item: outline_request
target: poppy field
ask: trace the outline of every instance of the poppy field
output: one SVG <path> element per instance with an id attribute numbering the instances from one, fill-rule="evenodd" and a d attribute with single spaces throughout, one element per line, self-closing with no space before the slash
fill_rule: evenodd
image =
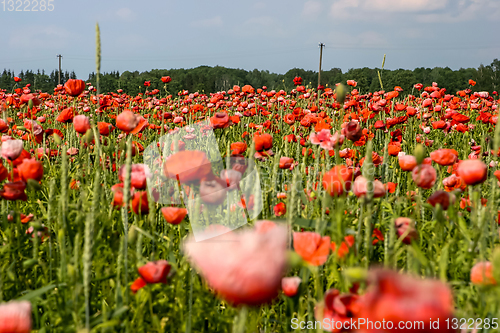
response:
<path id="1" fill-rule="evenodd" d="M 376 332 L 500 332 L 500 249 L 499 242 L 500 128 L 496 128 L 499 104 L 496 92 L 477 92 L 474 81 L 464 82 L 463 91 L 447 91 L 434 82 L 430 87 L 416 83 L 410 92 L 398 87 L 384 91 L 360 92 L 354 79 L 331 87 L 306 87 L 299 76 L 286 84 L 290 88 L 276 91 L 247 85 L 213 93 L 182 91 L 170 94 L 168 84 L 176 78 L 162 77 L 163 90 L 149 88 L 151 82 L 145 81 L 143 92 L 132 96 L 123 91 L 100 93 L 85 81 L 72 79 L 50 92 L 36 91 L 17 78 L 13 91 L 0 90 L 1 163 L 0 168 L 0 332 Z"/>

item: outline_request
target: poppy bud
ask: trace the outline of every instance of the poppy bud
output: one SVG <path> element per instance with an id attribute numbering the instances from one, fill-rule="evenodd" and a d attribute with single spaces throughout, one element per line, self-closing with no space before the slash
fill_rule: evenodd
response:
<path id="1" fill-rule="evenodd" d="M 34 265 L 38 263 L 38 260 L 36 259 L 28 259 L 30 260 L 25 260 L 23 263 L 23 268 L 26 269 L 33 267 Z"/>
<path id="2" fill-rule="evenodd" d="M 94 136 L 93 131 L 88 131 L 84 134 L 83 138 L 83 142 L 87 143 L 88 144 L 92 143 L 93 139 L 94 141 Z"/>
<path id="3" fill-rule="evenodd" d="M 349 281 L 354 282 L 361 281 L 365 281 L 368 277 L 368 272 L 366 269 L 359 267 L 351 267 L 349 268 L 344 270 L 344 275 Z"/>
<path id="4" fill-rule="evenodd" d="M 28 179 L 27 182 L 27 187 L 31 190 L 38 191 L 42 190 L 42 186 L 39 183 L 39 182 L 33 179 Z"/>
<path id="5" fill-rule="evenodd" d="M 336 90 L 336 99 L 338 103 L 342 105 L 344 103 L 347 91 L 346 87 L 342 84 L 340 84 L 336 87 L 335 92 Z"/>
<path id="6" fill-rule="evenodd" d="M 134 244 L 137 239 L 137 234 L 138 236 L 137 229 L 132 225 L 129 229 L 128 236 L 128 240 L 129 244 Z"/>
<path id="7" fill-rule="evenodd" d="M 58 134 L 54 134 L 53 137 L 54 141 L 57 145 L 61 145 L 62 144 L 62 140 L 60 136 Z"/>
<path id="8" fill-rule="evenodd" d="M 419 165 L 423 163 L 425 156 L 425 147 L 421 144 L 417 144 L 414 151 L 414 155 L 417 161 L 418 166 Z"/>

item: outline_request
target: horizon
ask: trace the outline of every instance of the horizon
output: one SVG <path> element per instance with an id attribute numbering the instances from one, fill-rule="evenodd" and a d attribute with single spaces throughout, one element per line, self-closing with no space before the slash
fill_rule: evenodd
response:
<path id="1" fill-rule="evenodd" d="M 228 1 L 218 0 L 211 2 L 150 1 L 146 6 L 130 0 L 101 2 L 95 0 L 68 3 L 52 0 L 53 11 L 36 12 L 14 12 L 0 6 L 6 51 L 0 57 L 0 66 L 18 73 L 33 68 L 49 71 L 58 69 L 57 53 L 62 55 L 62 71 L 75 72 L 79 78 L 95 71 L 95 23 L 99 23 L 101 34 L 102 56 L 101 72 L 148 71 L 152 69 L 188 69 L 203 66 L 220 66 L 250 71 L 256 69 L 282 74 L 293 68 L 318 71 L 320 41 L 326 45 L 323 51 L 323 69 L 339 68 L 344 72 L 356 68 L 380 68 L 384 54 L 388 55 L 384 66 L 387 70 L 443 67 L 457 70 L 461 68 L 476 68 L 500 57 L 500 37 L 490 33 L 499 29 L 500 2 L 492 0 L 415 0 L 408 2 L 393 0 L 336 0 L 330 1 L 312 0 L 301 2 L 296 0 L 234 4 Z"/>
<path id="2" fill-rule="evenodd" d="M 201 67 L 206 67 L 213 68 L 220 67 L 235 70 L 244 70 L 250 72 L 255 70 L 262 71 L 269 71 L 270 74 L 284 75 L 289 71 L 295 69 L 309 71 L 311 71 L 318 74 L 318 70 L 294 67 L 289 69 L 285 72 L 274 72 L 267 69 L 258 69 L 260 68 L 249 69 L 230 67 L 219 65 L 198 65 L 198 66 L 187 68 L 152 68 L 148 70 L 138 71 L 140 70 L 125 70 L 121 71 L 117 70 L 105 71 L 101 71 L 101 75 L 119 71 L 119 76 L 125 72 L 130 72 L 132 73 L 137 72 L 141 73 L 155 71 L 187 70 L 195 69 Z M 406 70 L 413 71 L 417 69 L 449 68 L 453 71 L 458 71 L 464 69 L 477 69 L 480 65 L 486 66 L 490 65 L 493 61 L 499 58 L 495 58 L 489 63 L 482 63 L 476 67 L 467 67 L 453 68 L 449 66 L 445 66 L 425 67 L 426 66 L 411 68 L 388 68 L 384 66 L 383 70 L 395 71 L 400 70 Z M 29 68 L 27 69 L 21 69 L 13 74 L 16 75 L 21 72 L 25 73 L 28 71 L 35 73 L 44 71 L 47 76 L 54 71 L 57 73 L 58 67 L 50 70 L 44 69 L 33 69 Z M 341 68 L 333 67 L 329 69 L 322 68 L 321 72 L 327 72 L 334 69 L 340 69 L 342 73 L 346 73 L 350 70 L 367 68 L 370 69 L 381 69 L 381 66 L 370 67 L 364 66 L 366 67 L 355 67 L 345 70 Z M 62 68 L 61 73 L 70 73 L 73 71 Z M 90 75 L 95 74 L 95 69 L 87 74 Z M 12 69 L 6 67 L 2 71 L 7 70 L 12 72 Z M 77 76 L 80 79 L 84 79 L 82 78 Z"/>

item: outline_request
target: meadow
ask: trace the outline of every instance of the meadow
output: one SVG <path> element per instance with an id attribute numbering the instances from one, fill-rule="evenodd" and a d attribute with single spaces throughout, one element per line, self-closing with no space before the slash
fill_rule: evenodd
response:
<path id="1" fill-rule="evenodd" d="M 461 91 L 447 91 L 435 83 L 427 87 L 416 82 L 410 92 L 396 86 L 386 91 L 359 91 L 353 79 L 331 87 L 306 87 L 298 76 L 281 91 L 247 85 L 213 93 L 183 91 L 170 93 L 169 84 L 175 77 L 161 77 L 163 89 L 149 89 L 151 82 L 145 81 L 142 93 L 132 96 L 121 90 L 101 94 L 83 80 L 71 80 L 49 92 L 34 91 L 18 79 L 13 91 L 0 91 L 0 130 L 2 137 L 0 246 L 0 333 L 11 332 L 329 332 L 473 332 L 498 332 L 500 308 L 499 185 L 500 128 L 496 128 L 499 102 L 496 93 L 474 91 L 475 81 L 464 82 Z M 421 328 L 349 327 L 346 323 L 361 319 L 422 324 Z"/>

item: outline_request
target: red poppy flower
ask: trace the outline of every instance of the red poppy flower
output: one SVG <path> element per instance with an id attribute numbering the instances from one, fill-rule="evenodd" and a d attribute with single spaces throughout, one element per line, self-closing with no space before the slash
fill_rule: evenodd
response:
<path id="1" fill-rule="evenodd" d="M 71 96 L 78 96 L 84 91 L 86 86 L 84 81 L 82 80 L 74 79 L 70 79 L 64 84 L 64 88 L 67 94 Z"/>
<path id="2" fill-rule="evenodd" d="M 234 142 L 236 143 L 232 143 L 230 147 L 231 153 L 233 155 L 239 155 L 243 154 L 246 150 L 247 148 L 247 144 L 243 142 Z"/>
<path id="3" fill-rule="evenodd" d="M 470 275 L 471 282 L 476 285 L 486 286 L 489 285 L 495 285 L 498 283 L 493 276 L 493 265 L 488 260 L 484 262 L 479 262 L 472 267 Z"/>
<path id="4" fill-rule="evenodd" d="M 457 162 L 458 158 L 458 153 L 456 150 L 452 149 L 438 149 L 438 150 L 431 152 L 430 155 L 431 159 L 435 162 L 443 166 L 453 165 L 453 164 Z"/>
<path id="5" fill-rule="evenodd" d="M 327 291 L 323 300 L 317 304 L 314 310 L 314 315 L 317 321 L 323 323 L 323 330 L 336 333 L 345 332 L 349 331 L 342 328 L 344 327 L 350 327 L 350 324 L 356 321 L 357 316 L 361 308 L 361 304 L 359 302 L 359 296 L 352 294 L 345 294 L 341 295 L 337 289 L 331 289 Z"/>
<path id="6" fill-rule="evenodd" d="M 325 174 L 324 173 L 323 180 L 323 186 L 328 192 L 332 196 L 340 196 L 345 192 L 350 190 L 352 181 L 353 171 L 349 168 L 343 165 L 337 165 Z"/>
<path id="7" fill-rule="evenodd" d="M 390 320 L 394 325 L 394 330 L 397 330 L 397 323 L 410 322 L 414 323 L 419 322 L 423 323 L 423 327 L 414 328 L 413 331 L 424 333 L 451 333 L 456 331 L 450 326 L 439 324 L 439 328 L 431 327 L 431 322 L 438 321 L 442 323 L 454 318 L 453 296 L 449 287 L 440 281 L 428 279 L 423 280 L 419 277 L 414 277 L 410 275 L 401 275 L 394 271 L 377 269 L 370 272 L 367 293 L 359 298 L 359 302 L 361 306 L 358 312 L 358 318 L 364 318 L 366 322 L 380 323 L 384 320 Z M 370 328 L 369 332 L 376 332 Z"/>
<path id="8" fill-rule="evenodd" d="M 112 124 L 104 122 L 98 122 L 98 128 L 100 135 L 107 136 L 109 135 L 112 129 L 114 129 L 114 127 Z"/>
<path id="9" fill-rule="evenodd" d="M 439 191 L 434 192 L 426 201 L 434 207 L 439 203 L 443 210 L 447 210 L 449 206 L 450 202 L 450 196 L 447 192 L 442 190 L 437 190 Z"/>
<path id="10" fill-rule="evenodd" d="M 298 290 L 298 288 L 302 280 L 298 277 L 284 277 L 282 280 L 282 290 L 285 295 L 289 297 L 293 297 L 297 294 Z"/>
<path id="11" fill-rule="evenodd" d="M 17 167 L 19 174 L 19 175 L 24 181 L 28 181 L 28 179 L 32 179 L 38 181 L 40 181 L 43 177 L 44 170 L 43 168 L 43 164 L 35 159 L 24 159 L 22 163 Z"/>
<path id="12" fill-rule="evenodd" d="M 0 333 L 31 333 L 32 323 L 31 316 L 32 310 L 30 301 L 10 301 L 12 302 L 1 304 L 0 307 Z"/>
<path id="13" fill-rule="evenodd" d="M 183 208 L 173 207 L 163 207 L 161 210 L 163 216 L 168 223 L 175 225 L 180 224 L 187 214 L 188 213 L 187 209 Z"/>
<path id="14" fill-rule="evenodd" d="M 343 129 L 344 135 L 350 140 L 354 142 L 360 140 L 363 135 L 363 132 L 358 122 L 354 121 L 350 121 Z"/>
<path id="15" fill-rule="evenodd" d="M 132 111 L 128 110 L 125 110 L 117 116 L 116 121 L 116 126 L 121 130 L 126 133 L 130 132 L 136 128 L 139 122 L 139 120 L 137 116 Z"/>
<path id="16" fill-rule="evenodd" d="M 215 238 L 210 242 L 195 242 L 191 236 L 183 246 L 190 261 L 198 270 L 211 288 L 219 295 L 233 305 L 243 304 L 257 306 L 272 301 L 278 294 L 281 288 L 281 281 L 286 269 L 287 233 L 285 227 L 277 226 L 264 230 L 250 229 L 237 232 L 227 232 Z"/>
<path id="17" fill-rule="evenodd" d="M 68 108 L 67 108 L 62 111 L 61 112 L 56 119 L 59 122 L 65 123 L 72 122 L 73 120 L 74 115 L 78 114 L 77 113 L 72 107 Z"/>
<path id="18" fill-rule="evenodd" d="M 404 217 L 400 217 L 396 219 L 395 219 L 394 223 L 396 228 L 397 233 L 399 237 L 405 236 L 402 240 L 404 244 L 409 244 L 414 240 L 418 239 L 418 233 L 416 229 L 415 228 L 415 223 L 412 219 Z"/>
<path id="19" fill-rule="evenodd" d="M 368 185 L 369 181 L 363 176 L 358 176 L 355 180 L 352 188 L 353 192 L 358 198 L 366 196 L 368 192 Z M 374 180 L 372 183 L 372 190 L 373 198 L 377 198 L 382 197 L 386 194 L 386 191 L 383 183 L 378 180 Z"/>
<path id="20" fill-rule="evenodd" d="M 81 134 L 85 134 L 90 128 L 90 121 L 88 117 L 84 115 L 78 115 L 73 118 L 73 124 L 75 131 Z"/>
<path id="21" fill-rule="evenodd" d="M 130 288 L 133 293 L 136 294 L 138 290 L 139 290 L 147 285 L 146 281 L 140 277 L 133 282 Z"/>
<path id="22" fill-rule="evenodd" d="M 22 181 L 15 181 L 17 182 L 12 182 L 4 184 L 3 189 L 0 190 L 0 196 L 6 200 L 13 201 L 19 200 L 26 201 L 27 197 L 24 191 L 25 191 L 26 187 L 26 183 Z"/>
<path id="23" fill-rule="evenodd" d="M 355 241 L 355 239 L 353 235 L 349 235 L 344 237 L 344 242 L 343 240 L 337 250 L 337 245 L 335 242 L 331 242 L 330 247 L 332 250 L 332 252 L 336 253 L 337 257 L 340 259 L 346 257 L 349 252 L 349 249 L 354 245 Z"/>
<path id="24" fill-rule="evenodd" d="M 144 164 L 131 164 L 131 173 L 130 178 L 131 182 L 131 186 L 139 190 L 144 190 L 147 186 L 147 180 L 151 175 L 150 171 L 148 166 Z M 125 182 L 125 164 L 119 170 L 118 177 L 121 182 Z"/>
<path id="25" fill-rule="evenodd" d="M 170 76 L 165 76 L 161 78 L 161 81 L 164 83 L 168 83 L 172 81 L 170 80 L 172 80 Z"/>
<path id="26" fill-rule="evenodd" d="M 229 116 L 227 113 L 223 112 L 217 112 L 211 119 L 210 117 L 210 121 L 214 129 L 222 128 L 226 128 L 231 125 L 231 121 Z"/>
<path id="27" fill-rule="evenodd" d="M 328 258 L 330 250 L 330 237 L 328 236 L 321 237 L 321 235 L 317 233 L 313 232 L 293 232 L 293 245 L 295 252 L 299 254 L 305 261 L 314 266 L 319 266 L 324 264 Z"/>
<path id="28" fill-rule="evenodd" d="M 483 182 L 487 179 L 487 167 L 485 163 L 479 160 L 475 159 L 476 160 L 469 160 L 461 161 L 458 165 L 457 173 L 460 178 L 468 185 L 474 185 L 479 184 Z"/>
<path id="29" fill-rule="evenodd" d="M 278 203 L 274 208 L 274 212 L 276 217 L 282 216 L 286 214 L 286 205 L 282 202 L 280 203 Z"/>
<path id="30" fill-rule="evenodd" d="M 281 169 L 290 169 L 294 162 L 293 158 L 285 157 L 281 157 L 279 163 L 280 170 Z"/>
<path id="31" fill-rule="evenodd" d="M 167 284 L 167 278 L 169 274 L 171 269 L 171 265 L 165 260 L 160 260 L 153 262 L 149 262 L 145 265 L 138 268 L 138 272 L 141 277 L 146 283 L 151 284 L 160 283 Z"/>
<path id="32" fill-rule="evenodd" d="M 374 245 L 378 243 L 380 241 L 384 241 L 384 236 L 380 230 L 376 228 L 375 227 L 372 234 L 372 238 L 374 238 L 372 242 L 372 245 Z"/>
<path id="33" fill-rule="evenodd" d="M 204 152 L 198 151 L 181 151 L 169 157 L 164 164 L 164 175 L 171 179 L 177 179 L 182 183 L 187 183 L 200 180 L 212 174 L 211 163 L 206 156 Z"/>
<path id="34" fill-rule="evenodd" d="M 273 137 L 271 135 L 266 133 L 267 134 L 257 135 L 254 138 L 255 146 L 255 150 L 258 151 L 267 150 L 272 148 L 273 141 Z"/>
<path id="35" fill-rule="evenodd" d="M 148 200 L 147 191 L 142 191 L 134 193 L 132 200 L 132 210 L 133 210 L 135 214 L 139 214 L 144 215 L 149 213 L 149 205 Z"/>
<path id="36" fill-rule="evenodd" d="M 437 176 L 436 170 L 430 165 L 422 164 L 415 167 L 412 172 L 412 176 L 413 180 L 417 185 L 419 187 L 425 189 L 429 189 L 433 187 L 435 183 Z"/>
<path id="37" fill-rule="evenodd" d="M 9 173 L 8 169 L 4 166 L 2 160 L 0 160 L 0 182 L 1 182 L 6 179 L 9 175 Z"/>

